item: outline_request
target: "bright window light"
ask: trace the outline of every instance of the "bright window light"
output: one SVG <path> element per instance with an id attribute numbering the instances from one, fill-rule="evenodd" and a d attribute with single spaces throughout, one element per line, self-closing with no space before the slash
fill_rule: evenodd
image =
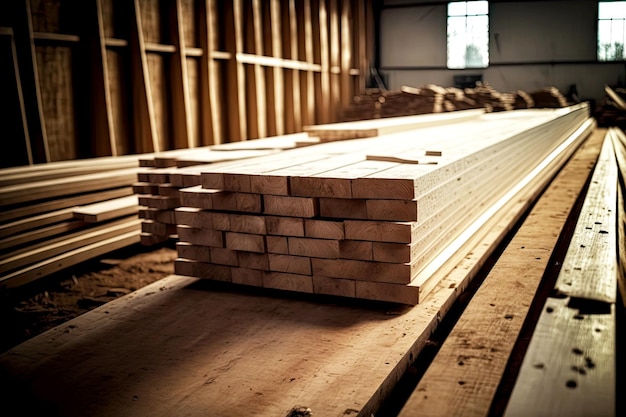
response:
<path id="1" fill-rule="evenodd" d="M 598 2 L 598 48 L 597 56 L 599 61 L 618 61 L 626 59 L 626 55 L 624 49 L 626 42 L 626 1 L 616 1 L 612 2 Z"/>
<path id="2" fill-rule="evenodd" d="M 473 68 L 487 68 L 489 61 L 488 45 L 489 39 L 488 30 L 489 26 L 488 7 L 488 1 L 459 1 L 448 3 L 447 44 L 447 66 L 452 69 Z"/>

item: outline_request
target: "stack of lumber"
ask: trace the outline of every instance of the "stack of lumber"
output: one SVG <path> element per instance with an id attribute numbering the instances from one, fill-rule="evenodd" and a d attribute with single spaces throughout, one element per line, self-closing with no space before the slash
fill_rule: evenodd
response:
<path id="1" fill-rule="evenodd" d="M 303 144 L 309 144 L 311 139 L 306 133 L 295 134 L 217 145 L 206 147 L 162 152 L 157 154 L 147 155 L 139 159 L 139 164 L 141 168 L 137 174 L 137 180 L 133 185 L 134 193 L 138 195 L 139 203 L 142 207 L 139 213 L 141 220 L 141 244 L 148 246 L 164 242 L 177 237 L 174 209 L 180 206 L 179 189 L 200 184 L 200 173 L 211 164 L 226 161 L 238 161 L 278 152 L 282 150 L 294 148 Z"/>
<path id="2" fill-rule="evenodd" d="M 484 224 L 498 217 L 497 213 L 527 178 L 542 175 L 542 169 L 562 162 L 593 127 L 587 104 L 557 110 L 526 110 L 486 114 L 453 122 L 442 120 L 441 125 L 362 139 L 326 143 L 257 158 L 247 163 L 223 163 L 210 166 L 201 173 L 201 185 L 180 190 L 182 207 L 175 210 L 179 240 L 176 270 L 178 274 L 268 288 L 415 304 L 437 283 L 429 279 L 459 246 L 485 232 Z"/>
<path id="3" fill-rule="evenodd" d="M 536 108 L 557 108 L 569 106 L 566 97 L 555 87 L 549 87 L 537 91 L 531 92 L 529 94 L 533 101 Z"/>
<path id="4" fill-rule="evenodd" d="M 490 111 L 504 111 L 509 110 L 531 108 L 534 104 L 531 98 L 524 92 L 520 90 L 514 93 L 503 93 L 498 91 L 487 83 L 477 83 L 476 88 L 465 88 L 465 95 L 476 102 L 479 106 L 487 108 Z"/>
<path id="5" fill-rule="evenodd" d="M 353 103 L 344 110 L 342 117 L 342 121 L 351 121 L 380 118 L 406 116 L 419 114 L 447 112 L 471 109 L 487 109 L 487 111 L 498 111 L 533 108 L 535 104 L 531 95 L 521 90 L 509 93 L 504 93 L 496 90 L 487 83 L 480 83 L 474 88 L 461 89 L 430 84 L 417 88 L 403 85 L 400 90 L 390 91 L 376 90 L 354 97 Z M 564 107 L 564 105 L 554 105 L 554 96 L 549 92 L 545 94 L 543 90 L 537 93 L 540 99 L 548 93 L 550 100 L 548 105 L 544 106 L 545 98 L 538 107 Z"/>
<path id="6" fill-rule="evenodd" d="M 626 128 L 626 89 L 617 87 L 615 88 L 605 85 L 605 91 L 606 95 L 604 100 L 598 105 L 594 114 L 599 126 L 606 127 L 616 126 L 622 129 Z"/>
<path id="7" fill-rule="evenodd" d="M 139 207 L 131 187 L 137 176 L 137 156 L 48 163 L 40 165 L 2 169 L 0 173 L 0 288 L 17 287 L 75 264 L 139 241 L 140 226 L 137 214 Z"/>

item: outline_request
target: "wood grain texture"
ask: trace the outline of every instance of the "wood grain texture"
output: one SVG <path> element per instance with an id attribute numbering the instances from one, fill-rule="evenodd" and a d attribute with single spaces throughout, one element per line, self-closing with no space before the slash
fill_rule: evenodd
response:
<path id="1" fill-rule="evenodd" d="M 586 314 L 568 306 L 569 299 L 549 298 L 538 321 L 505 413 L 506 417 L 544 414 L 554 416 L 616 416 L 616 348 L 615 307 L 612 303 L 603 314 Z"/>
<path id="2" fill-rule="evenodd" d="M 442 346 L 440 350 L 401 412 L 400 416 L 425 415 L 487 415 L 502 373 L 548 262 L 552 251 L 576 198 L 582 189 L 599 154 L 605 131 L 598 131 L 591 136 L 568 164 L 559 173 L 537 203 L 498 260 Z"/>

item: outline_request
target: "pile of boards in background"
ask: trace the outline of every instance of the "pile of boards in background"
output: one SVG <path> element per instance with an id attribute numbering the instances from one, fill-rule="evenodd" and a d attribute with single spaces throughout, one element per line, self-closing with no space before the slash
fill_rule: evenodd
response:
<path id="1" fill-rule="evenodd" d="M 476 87 L 463 89 L 429 84 L 419 88 L 404 86 L 397 90 L 390 91 L 379 89 L 371 89 L 366 94 L 362 94 L 355 97 L 352 104 L 343 112 L 342 121 L 348 121 L 392 117 L 430 113 L 437 113 L 480 108 L 490 111 L 501 111 L 532 108 L 555 108 L 564 107 L 570 104 L 564 95 L 555 87 L 549 87 L 529 93 L 521 90 L 514 92 L 500 92 L 487 83 L 477 83 Z"/>

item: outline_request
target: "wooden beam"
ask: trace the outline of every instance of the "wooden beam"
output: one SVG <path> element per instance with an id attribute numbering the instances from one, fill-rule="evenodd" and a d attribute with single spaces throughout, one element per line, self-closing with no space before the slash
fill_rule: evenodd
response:
<path id="1" fill-rule="evenodd" d="M 129 43 L 131 60 L 131 76 L 133 92 L 133 97 L 137 100 L 136 105 L 133 106 L 135 118 L 135 123 L 133 123 L 135 148 L 138 152 L 158 152 L 162 150 L 156 125 L 154 103 L 146 53 L 146 47 L 144 39 L 140 5 L 139 0 L 133 0 L 130 37 Z"/>
<path id="2" fill-rule="evenodd" d="M 174 55 L 170 66 L 171 70 L 171 76 L 170 78 L 172 119 L 173 148 L 177 149 L 182 148 L 194 148 L 199 146 L 195 132 L 192 131 L 193 122 L 192 121 L 191 108 L 190 73 L 187 67 L 186 47 L 184 34 L 185 28 L 184 26 L 182 6 L 181 0 L 176 0 L 170 3 L 170 8 L 168 11 L 170 35 L 174 48 Z"/>
<path id="3" fill-rule="evenodd" d="M 75 208 L 73 212 L 75 218 L 88 223 L 97 223 L 119 217 L 121 217 L 137 213 L 139 209 L 138 203 L 136 195 L 132 195 L 115 199 L 107 200 Z"/>

